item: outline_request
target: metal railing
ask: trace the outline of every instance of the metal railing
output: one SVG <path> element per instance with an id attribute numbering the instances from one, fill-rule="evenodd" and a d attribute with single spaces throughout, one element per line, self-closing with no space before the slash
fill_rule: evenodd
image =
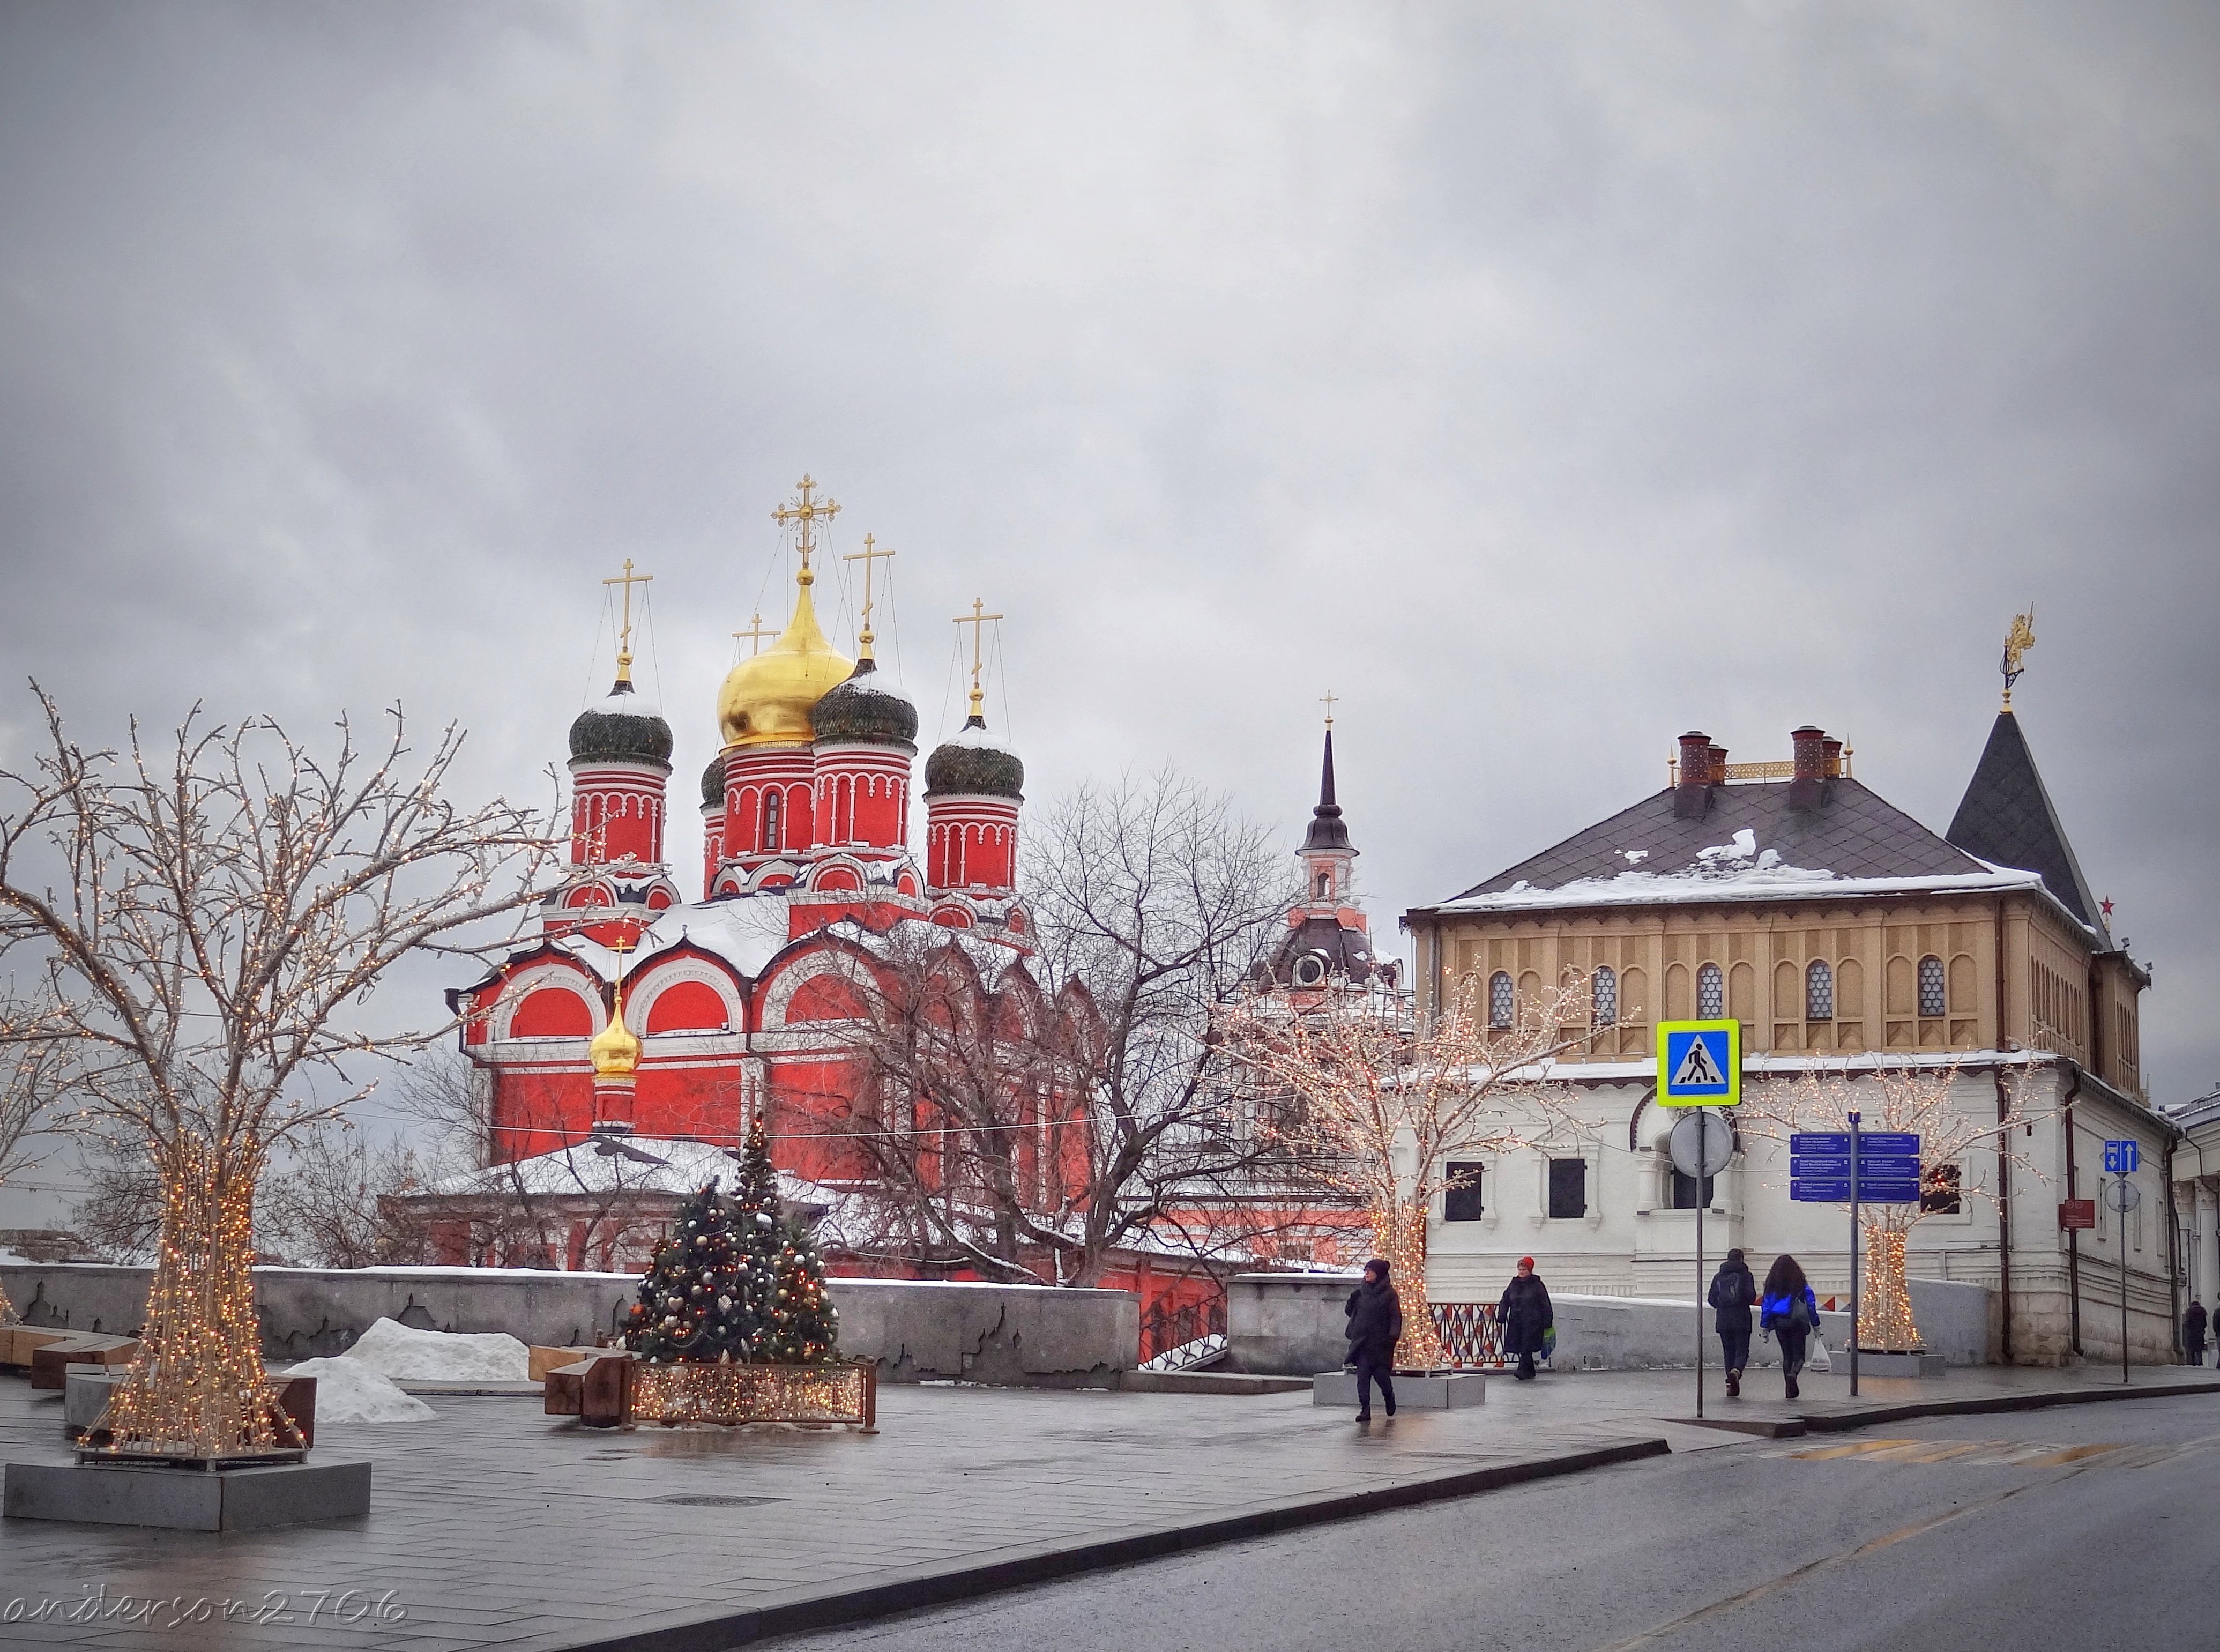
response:
<path id="1" fill-rule="evenodd" d="M 1496 1308 L 1494 1303 L 1433 1301 L 1429 1303 L 1447 1363 L 1456 1368 L 1502 1369 L 1509 1363 L 1503 1351 L 1501 1331 L 1496 1321 Z"/>
<path id="2" fill-rule="evenodd" d="M 1149 1306 L 1140 1317 L 1140 1368 L 1158 1371 L 1191 1368 L 1224 1356 L 1226 1347 L 1225 1300 L 1221 1296 L 1207 1302 L 1191 1302 L 1168 1312 L 1160 1301 Z"/>

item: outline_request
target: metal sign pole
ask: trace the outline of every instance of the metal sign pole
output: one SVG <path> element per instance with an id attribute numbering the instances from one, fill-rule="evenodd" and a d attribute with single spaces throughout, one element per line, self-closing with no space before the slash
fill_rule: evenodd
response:
<path id="1" fill-rule="evenodd" d="M 1861 1111 L 1852 1110 L 1848 1116 L 1849 1129 L 1850 1261 L 1851 1279 L 1850 1299 L 1851 1327 L 1849 1339 L 1851 1398 L 1860 1396 L 1859 1343 L 1860 1294 L 1860 1246 L 1859 1176 Z"/>
<path id="2" fill-rule="evenodd" d="M 1704 1339 L 1705 1275 L 1704 1221 L 1706 1198 L 1703 1172 L 1709 1160 L 1708 1109 L 1699 1107 L 1694 1110 L 1701 1147 L 1698 1156 L 1695 1182 L 1698 1199 L 1695 1223 L 1696 1287 L 1696 1418 L 1700 1420 L 1705 1415 Z"/>
<path id="3" fill-rule="evenodd" d="M 2128 1185 L 2123 1175 L 2121 1180 L 2123 1192 L 2117 1200 L 2120 1274 L 2121 1277 L 2122 1379 L 2123 1386 L 2130 1381 L 2128 1331 L 2129 1322 L 2128 1302 L 2129 1278 L 2127 1249 L 2125 1240 L 2125 1219 L 2129 1201 L 2124 1190 Z"/>

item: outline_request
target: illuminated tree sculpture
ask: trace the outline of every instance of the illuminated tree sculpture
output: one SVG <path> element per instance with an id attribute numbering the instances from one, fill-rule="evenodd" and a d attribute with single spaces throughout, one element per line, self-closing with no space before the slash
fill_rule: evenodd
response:
<path id="1" fill-rule="evenodd" d="M 1929 1216 L 1958 1211 L 1969 1200 L 1996 1200 L 1989 1166 L 2001 1159 L 2040 1176 L 2040 1169 L 2011 1148 L 2017 1132 L 2034 1118 L 2006 1075 L 1959 1093 L 1961 1069 L 1958 1059 L 1883 1058 L 1869 1068 L 1809 1072 L 1790 1083 L 1764 1082 L 1749 1087 L 1743 1112 L 1747 1133 L 1783 1140 L 1795 1131 L 1843 1131 L 1849 1111 L 1860 1111 L 1862 1132 L 1916 1133 L 1921 1140 L 1921 1200 L 1860 1206 L 1864 1255 L 1856 1331 L 1859 1348 L 1877 1352 L 1911 1352 L 1923 1349 L 1906 1284 L 1906 1247 L 1911 1229 Z"/>
<path id="2" fill-rule="evenodd" d="M 1603 1029 L 1593 1026 L 1587 978 L 1569 970 L 1556 991 L 1522 997 L 1508 1026 L 1491 1027 L 1473 1010 L 1487 1002 L 1484 982 L 1471 977 L 1456 985 L 1431 1024 L 1413 1029 L 1400 998 L 1361 991 L 1325 994 L 1316 1006 L 1292 1012 L 1283 1001 L 1259 995 L 1243 1005 L 1228 1025 L 1258 1096 L 1281 1098 L 1265 1107 L 1265 1128 L 1323 1183 L 1363 1200 L 1369 1213 L 1376 1252 L 1390 1262 L 1403 1303 L 1405 1333 L 1396 1353 L 1399 1365 L 1431 1368 L 1442 1362 L 1442 1345 L 1426 1300 L 1425 1269 L 1428 1214 L 1436 1194 L 1452 1185 L 1446 1163 L 1453 1156 L 1501 1153 L 1539 1140 L 1571 1111 L 1571 1093 L 1554 1075 L 1553 1059 L 1587 1046 Z"/>
<path id="3" fill-rule="evenodd" d="M 363 1069 L 421 1045 L 427 1034 L 371 1032 L 352 1014 L 386 970 L 417 947 L 461 948 L 468 931 L 541 897 L 537 877 L 560 845 L 546 820 L 502 801 L 465 809 L 445 795 L 464 737 L 449 726 L 421 759 L 410 752 L 397 710 L 384 745 L 365 752 L 342 720 L 334 751 L 321 757 L 268 720 L 209 728 L 195 714 L 162 747 L 86 752 L 69 740 L 53 702 L 39 694 L 47 739 L 28 768 L 0 772 L 0 951 L 39 981 L 50 1017 L 0 1030 L 10 1041 L 41 1040 L 62 1055 L 79 1125 L 128 1135 L 142 1144 L 161 1185 L 161 1226 L 140 1355 L 102 1419 L 118 1453 L 209 1461 L 299 1447 L 298 1435 L 275 1406 L 261 1362 L 252 1268 L 255 1188 L 273 1144 L 335 1115 L 368 1088 Z"/>

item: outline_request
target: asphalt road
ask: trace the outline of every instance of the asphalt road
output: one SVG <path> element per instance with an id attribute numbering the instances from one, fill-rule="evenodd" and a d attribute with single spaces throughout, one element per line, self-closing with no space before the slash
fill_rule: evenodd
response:
<path id="1" fill-rule="evenodd" d="M 775 1643 L 780 1652 L 951 1652 L 1040 1647 L 1067 1652 L 1428 1652 L 1514 1647 L 1524 1652 L 1801 1652 L 1942 1647 L 1955 1652 L 2220 1647 L 2220 1400 L 2192 1397 L 1942 1419 L 1797 1441 L 1749 1441 L 1234 1545 Z"/>

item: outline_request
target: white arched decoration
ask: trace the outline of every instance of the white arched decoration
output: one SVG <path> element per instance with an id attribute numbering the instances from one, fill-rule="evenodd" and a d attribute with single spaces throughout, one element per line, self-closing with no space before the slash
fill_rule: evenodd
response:
<path id="1" fill-rule="evenodd" d="M 665 953 L 641 966 L 638 987 L 627 986 L 627 1022 L 639 1036 L 645 1037 L 657 999 L 667 989 L 683 982 L 697 982 L 713 989 L 725 1009 L 726 1032 L 745 1028 L 743 1001 L 739 988 L 727 973 L 705 959 L 686 954 L 674 958 Z M 686 1029 L 653 1035 L 659 1038 L 714 1033 L 721 1029 Z"/>
<path id="2" fill-rule="evenodd" d="M 524 969 L 506 982 L 490 1019 L 489 1037 L 495 1041 L 508 1040 L 516 1011 L 525 1000 L 538 990 L 570 990 L 589 1007 L 590 1022 L 597 1032 L 607 1021 L 607 1008 L 600 1001 L 597 984 L 582 965 L 549 960 Z M 550 1039 L 545 1042 L 567 1042 L 571 1040 Z"/>
<path id="3" fill-rule="evenodd" d="M 762 985 L 762 1026 L 766 1032 L 784 1027 L 790 1002 L 806 983 L 829 975 L 839 977 L 865 996 L 876 990 L 876 982 L 868 967 L 852 954 L 838 947 L 810 950 L 780 969 L 775 977 Z"/>

